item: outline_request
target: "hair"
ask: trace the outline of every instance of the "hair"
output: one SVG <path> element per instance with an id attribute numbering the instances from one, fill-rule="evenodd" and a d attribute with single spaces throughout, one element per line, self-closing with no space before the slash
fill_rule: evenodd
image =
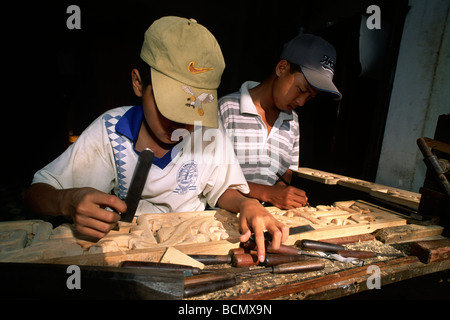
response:
<path id="1" fill-rule="evenodd" d="M 298 72 L 302 73 L 302 69 L 301 69 L 300 65 L 293 63 L 289 61 L 288 61 L 290 65 L 290 73 L 292 74 L 296 72 Z"/>
<path id="2" fill-rule="evenodd" d="M 148 85 L 151 85 L 151 75 L 150 66 L 144 61 L 139 57 L 136 67 L 136 68 L 139 72 L 139 74 L 141 78 L 142 83 L 142 87 L 143 91 Z"/>

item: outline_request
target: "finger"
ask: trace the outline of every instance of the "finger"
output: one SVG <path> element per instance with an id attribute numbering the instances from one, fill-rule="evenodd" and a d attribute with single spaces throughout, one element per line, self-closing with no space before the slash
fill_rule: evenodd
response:
<path id="1" fill-rule="evenodd" d="M 282 223 L 281 229 L 282 235 L 281 239 L 281 243 L 283 243 L 287 241 L 289 237 L 289 227 L 283 224 Z"/>
<path id="2" fill-rule="evenodd" d="M 95 231 L 96 237 L 100 238 L 106 235 L 116 224 L 120 217 L 117 213 L 105 210 L 97 207 L 96 210 L 91 211 L 90 215 L 84 215 L 78 214 L 75 218 L 74 223 L 77 229 L 84 234 L 87 234 L 93 236 L 92 231 L 84 229 L 87 228 L 91 229 Z"/>
<path id="3" fill-rule="evenodd" d="M 287 240 L 289 236 L 289 227 L 278 221 L 276 221 L 274 225 L 272 225 L 268 231 L 271 233 L 272 240 L 269 247 L 275 251 L 279 249 L 281 244 Z"/>
<path id="4" fill-rule="evenodd" d="M 239 237 L 240 242 L 244 243 L 248 241 L 250 239 L 251 235 L 251 232 L 248 228 L 244 233 L 240 235 L 240 239 Z"/>
<path id="5" fill-rule="evenodd" d="M 278 227 L 274 226 L 269 229 L 268 230 L 271 235 L 272 240 L 271 241 L 269 247 L 268 245 L 268 249 L 277 250 L 279 249 L 281 243 L 282 233 L 280 229 Z"/>
<path id="6" fill-rule="evenodd" d="M 261 263 L 264 262 L 265 258 L 265 239 L 263 230 L 262 230 L 259 228 L 255 228 L 254 232 L 254 236 L 257 249 L 257 253 L 258 259 Z"/>
<path id="7" fill-rule="evenodd" d="M 116 196 L 102 193 L 98 193 L 93 196 L 93 197 L 92 201 L 101 207 L 108 207 L 112 209 L 117 212 L 121 213 L 126 212 L 127 207 L 125 202 L 120 199 Z"/>
<path id="8" fill-rule="evenodd" d="M 120 219 L 120 215 L 118 213 L 98 207 L 93 207 L 89 214 L 86 215 L 86 216 L 99 221 L 106 224 L 113 225 L 117 223 Z"/>
<path id="9" fill-rule="evenodd" d="M 291 194 L 294 198 L 299 199 L 307 199 L 307 196 L 305 191 L 301 189 L 296 188 L 291 186 L 290 188 Z"/>
<path id="10" fill-rule="evenodd" d="M 103 238 L 107 233 L 99 231 L 100 230 L 93 229 L 87 226 L 80 225 L 76 224 L 75 227 L 76 230 L 81 234 L 92 238 L 99 239 Z"/>
<path id="11" fill-rule="evenodd" d="M 240 238 L 240 242 L 246 242 L 249 240 L 251 235 L 251 231 L 248 226 L 246 219 L 240 219 L 239 230 L 241 235 Z"/>
<path id="12" fill-rule="evenodd" d="M 98 239 L 100 239 L 107 235 L 111 227 L 107 224 L 103 224 L 103 223 L 99 225 L 97 220 L 90 218 L 84 217 L 80 217 L 74 224 L 75 228 L 80 234 Z"/>
<path id="13" fill-rule="evenodd" d="M 301 207 L 306 205 L 308 201 L 308 198 L 305 196 L 297 196 L 299 195 L 292 197 L 292 205 L 295 207 Z"/>

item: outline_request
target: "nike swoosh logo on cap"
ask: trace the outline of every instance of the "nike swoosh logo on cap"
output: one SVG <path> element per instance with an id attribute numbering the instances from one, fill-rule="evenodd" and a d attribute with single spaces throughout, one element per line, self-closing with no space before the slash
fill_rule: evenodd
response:
<path id="1" fill-rule="evenodd" d="M 188 66 L 189 73 L 190 72 L 194 74 L 202 73 L 213 70 L 215 68 L 197 68 L 193 65 L 197 62 L 195 61 L 191 61 Z"/>

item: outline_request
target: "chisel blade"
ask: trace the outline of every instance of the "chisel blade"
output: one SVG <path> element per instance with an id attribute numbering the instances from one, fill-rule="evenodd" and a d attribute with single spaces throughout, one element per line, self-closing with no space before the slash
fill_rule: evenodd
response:
<path id="1" fill-rule="evenodd" d="M 289 229 L 289 235 L 292 235 L 306 232 L 316 230 L 310 225 L 302 225 L 304 226 L 300 226 L 294 227 Z"/>
<path id="2" fill-rule="evenodd" d="M 147 180 L 147 177 L 153 161 L 154 156 L 153 152 L 149 149 L 144 149 L 140 154 L 133 175 L 127 195 L 125 199 L 125 203 L 127 204 L 127 211 L 121 214 L 121 221 L 128 222 L 132 222 L 138 205 L 142 194 L 143 189 Z"/>
<path id="3" fill-rule="evenodd" d="M 304 226 L 299 226 L 290 228 L 289 231 L 289 235 L 299 234 L 302 233 L 315 230 L 311 225 L 302 225 Z M 268 232 L 266 231 L 264 234 L 266 240 L 271 241 L 272 241 L 272 235 Z M 253 233 L 250 239 L 254 241 L 254 235 Z"/>

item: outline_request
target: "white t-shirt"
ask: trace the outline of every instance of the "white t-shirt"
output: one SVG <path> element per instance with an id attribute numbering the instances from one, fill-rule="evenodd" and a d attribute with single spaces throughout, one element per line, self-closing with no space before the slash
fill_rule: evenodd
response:
<path id="1" fill-rule="evenodd" d="M 143 213 L 188 212 L 204 210 L 207 202 L 213 208 L 221 195 L 229 188 L 237 189 L 243 193 L 248 193 L 249 189 L 231 145 L 224 132 L 223 126 L 219 120 L 219 128 L 215 129 L 198 126 L 162 158 L 154 158 L 136 215 Z M 124 200 L 140 153 L 134 149 L 134 143 L 137 139 L 143 118 L 142 106 L 122 107 L 107 111 L 93 122 L 67 150 L 52 162 L 36 173 L 32 183 L 46 183 L 58 189 L 85 187 L 92 187 L 107 193 L 112 192 Z"/>

